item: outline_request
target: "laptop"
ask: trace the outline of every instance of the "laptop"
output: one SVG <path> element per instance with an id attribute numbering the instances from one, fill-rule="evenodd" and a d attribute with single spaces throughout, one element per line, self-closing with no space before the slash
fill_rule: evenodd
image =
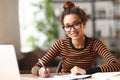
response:
<path id="1" fill-rule="evenodd" d="M 16 56 L 15 50 L 13 45 L 0 45 L 0 80 L 22 80 L 20 78 L 20 74 L 17 61 Z"/>

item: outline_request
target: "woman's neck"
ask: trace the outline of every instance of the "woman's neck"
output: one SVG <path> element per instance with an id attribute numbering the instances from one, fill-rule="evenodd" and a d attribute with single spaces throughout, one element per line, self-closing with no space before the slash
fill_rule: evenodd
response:
<path id="1" fill-rule="evenodd" d="M 74 39 L 74 41 L 72 38 L 72 44 L 73 44 L 75 48 L 83 48 L 84 47 L 85 37 L 84 35 L 83 37 L 82 37 L 78 39 Z"/>

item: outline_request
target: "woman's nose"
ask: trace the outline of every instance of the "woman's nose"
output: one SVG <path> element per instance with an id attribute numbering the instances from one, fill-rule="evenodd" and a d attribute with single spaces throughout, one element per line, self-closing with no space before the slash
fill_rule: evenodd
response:
<path id="1" fill-rule="evenodd" d="M 73 27 L 71 27 L 70 31 L 74 31 L 76 29 Z"/>

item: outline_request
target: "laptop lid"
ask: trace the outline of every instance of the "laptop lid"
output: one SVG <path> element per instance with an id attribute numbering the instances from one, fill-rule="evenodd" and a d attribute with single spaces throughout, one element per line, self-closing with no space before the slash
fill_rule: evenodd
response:
<path id="1" fill-rule="evenodd" d="M 15 50 L 13 45 L 0 45 L 0 80 L 20 80 L 20 77 L 18 65 L 16 57 Z"/>

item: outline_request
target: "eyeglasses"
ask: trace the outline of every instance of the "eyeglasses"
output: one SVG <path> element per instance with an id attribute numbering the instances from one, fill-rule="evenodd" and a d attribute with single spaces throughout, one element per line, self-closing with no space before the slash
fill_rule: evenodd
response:
<path id="1" fill-rule="evenodd" d="M 80 29 L 81 21 L 77 22 L 72 25 L 63 26 L 63 29 L 66 31 L 71 31 L 72 28 L 78 30 L 76 29 Z"/>

